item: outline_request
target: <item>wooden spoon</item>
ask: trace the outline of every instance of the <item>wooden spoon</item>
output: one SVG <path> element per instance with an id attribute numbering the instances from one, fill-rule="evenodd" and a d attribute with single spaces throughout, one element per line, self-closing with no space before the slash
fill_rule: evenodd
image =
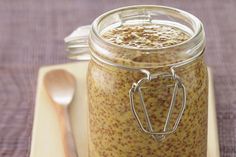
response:
<path id="1" fill-rule="evenodd" d="M 76 152 L 76 147 L 71 127 L 71 124 L 68 112 L 68 108 L 73 99 L 75 91 L 76 83 L 76 81 L 73 75 L 68 72 L 64 70 L 54 70 L 47 73 L 46 74 L 44 78 L 44 84 L 46 88 L 48 94 L 52 101 L 52 104 L 58 116 L 58 120 L 60 124 L 60 129 L 62 137 L 63 146 L 65 154 L 65 157 L 78 157 L 77 150 Z"/>

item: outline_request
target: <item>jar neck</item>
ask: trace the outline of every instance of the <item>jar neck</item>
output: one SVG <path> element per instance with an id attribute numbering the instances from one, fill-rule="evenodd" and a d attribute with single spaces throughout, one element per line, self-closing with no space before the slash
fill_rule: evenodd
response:
<path id="1" fill-rule="evenodd" d="M 184 11 L 173 8 L 171 8 L 160 6 L 132 6 L 130 7 L 120 8 L 106 13 L 97 18 L 93 23 L 89 39 L 89 45 L 91 52 L 91 56 L 98 61 L 107 64 L 117 67 L 129 68 L 130 69 L 151 68 L 178 66 L 186 64 L 194 60 L 198 57 L 201 56 L 205 47 L 205 35 L 204 30 L 202 24 L 199 19 L 192 15 Z M 118 25 L 126 22 L 135 21 L 142 23 L 153 23 L 154 20 L 157 24 L 164 21 L 169 23 L 169 25 L 179 25 L 188 30 L 191 37 L 187 40 L 182 43 L 172 46 L 163 48 L 147 49 L 132 48 L 116 45 L 105 40 L 101 36 L 102 31 L 109 26 L 114 25 Z M 168 18 L 164 20 L 159 17 L 160 13 L 164 14 Z M 139 17 L 137 21 L 136 18 Z"/>

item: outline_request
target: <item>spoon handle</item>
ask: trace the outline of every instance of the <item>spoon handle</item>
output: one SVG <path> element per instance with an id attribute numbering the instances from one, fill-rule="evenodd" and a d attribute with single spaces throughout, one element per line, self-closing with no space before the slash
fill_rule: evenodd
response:
<path id="1" fill-rule="evenodd" d="M 77 151 L 76 150 L 76 146 L 72 131 L 71 126 L 71 124 L 69 116 L 67 107 L 62 106 L 58 105 L 57 104 L 57 109 L 58 119 L 59 117 L 60 128 L 62 139 L 65 156 L 66 157 L 78 157 Z"/>

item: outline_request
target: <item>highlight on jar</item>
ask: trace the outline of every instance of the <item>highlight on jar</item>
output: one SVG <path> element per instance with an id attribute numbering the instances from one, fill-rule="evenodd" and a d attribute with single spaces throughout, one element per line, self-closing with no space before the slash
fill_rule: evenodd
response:
<path id="1" fill-rule="evenodd" d="M 205 46 L 206 42 L 204 28 L 202 22 L 195 16 L 185 11 L 170 7 L 154 5 L 138 5 L 124 7 L 106 12 L 95 19 L 91 25 L 83 26 L 79 27 L 65 39 L 66 47 L 68 51 L 68 57 L 79 62 L 88 62 L 86 81 L 88 108 L 88 157 L 178 157 L 209 157 L 210 147 L 209 149 L 208 118 L 212 111 L 208 110 L 208 106 L 212 105 L 209 95 L 212 89 L 209 79 L 209 70 L 204 60 Z"/>

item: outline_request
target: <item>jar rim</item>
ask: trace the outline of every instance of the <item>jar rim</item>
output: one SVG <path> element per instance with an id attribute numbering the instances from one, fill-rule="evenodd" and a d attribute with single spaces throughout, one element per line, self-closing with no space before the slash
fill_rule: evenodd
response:
<path id="1" fill-rule="evenodd" d="M 142 68 L 148 68 L 168 66 L 179 66 L 184 65 L 192 61 L 201 56 L 204 51 L 205 45 L 205 35 L 203 26 L 201 21 L 195 16 L 185 11 L 176 8 L 158 5 L 133 5 L 119 8 L 109 11 L 103 14 L 96 18 L 92 24 L 89 40 L 92 59 L 94 59 L 113 66 L 129 68 L 129 69 Z M 130 11 L 137 13 L 142 10 L 141 15 L 147 13 L 153 13 L 159 15 L 159 13 L 169 16 L 176 20 L 180 20 L 185 23 L 183 26 L 190 30 L 191 30 L 191 37 L 187 40 L 178 44 L 166 47 L 158 48 L 141 48 L 119 45 L 108 41 L 101 36 L 99 29 L 101 29 L 101 23 L 109 19 L 109 16 L 113 18 L 117 18 L 117 16 L 120 21 L 120 13 L 128 13 L 128 16 Z M 116 53 L 120 53 L 123 54 L 127 52 L 133 55 L 136 51 L 144 54 L 157 55 L 161 55 L 166 52 L 173 57 L 178 55 L 182 56 L 174 61 L 148 62 L 133 62 L 131 66 L 127 61 L 120 63 L 114 62 L 114 58 L 111 57 Z M 166 21 L 182 25 L 182 23 L 178 21 L 171 22 L 172 19 Z M 179 52 L 181 53 L 176 53 L 176 51 Z M 95 52 L 98 50 L 100 52 Z"/>
<path id="2" fill-rule="evenodd" d="M 176 47 L 184 45 L 190 42 L 195 38 L 201 33 L 203 27 L 201 21 L 195 16 L 194 15 L 183 10 L 172 7 L 165 6 L 159 5 L 133 5 L 131 6 L 127 6 L 111 10 L 107 12 L 106 12 L 95 19 L 92 25 L 92 28 L 91 28 L 93 32 L 98 39 L 103 41 L 108 45 L 119 48 L 124 48 L 130 50 L 134 50 L 149 51 L 166 50 L 170 49 L 174 47 L 176 48 Z M 139 8 L 153 8 L 166 9 L 166 10 L 178 12 L 190 18 L 195 24 L 197 28 L 196 29 L 197 31 L 188 39 L 180 43 L 174 45 L 158 48 L 142 48 L 126 46 L 122 46 L 108 41 L 101 37 L 98 32 L 99 32 L 97 27 L 100 21 L 101 21 L 106 17 L 112 14 L 123 11 L 123 10 L 132 9 L 137 9 Z"/>

